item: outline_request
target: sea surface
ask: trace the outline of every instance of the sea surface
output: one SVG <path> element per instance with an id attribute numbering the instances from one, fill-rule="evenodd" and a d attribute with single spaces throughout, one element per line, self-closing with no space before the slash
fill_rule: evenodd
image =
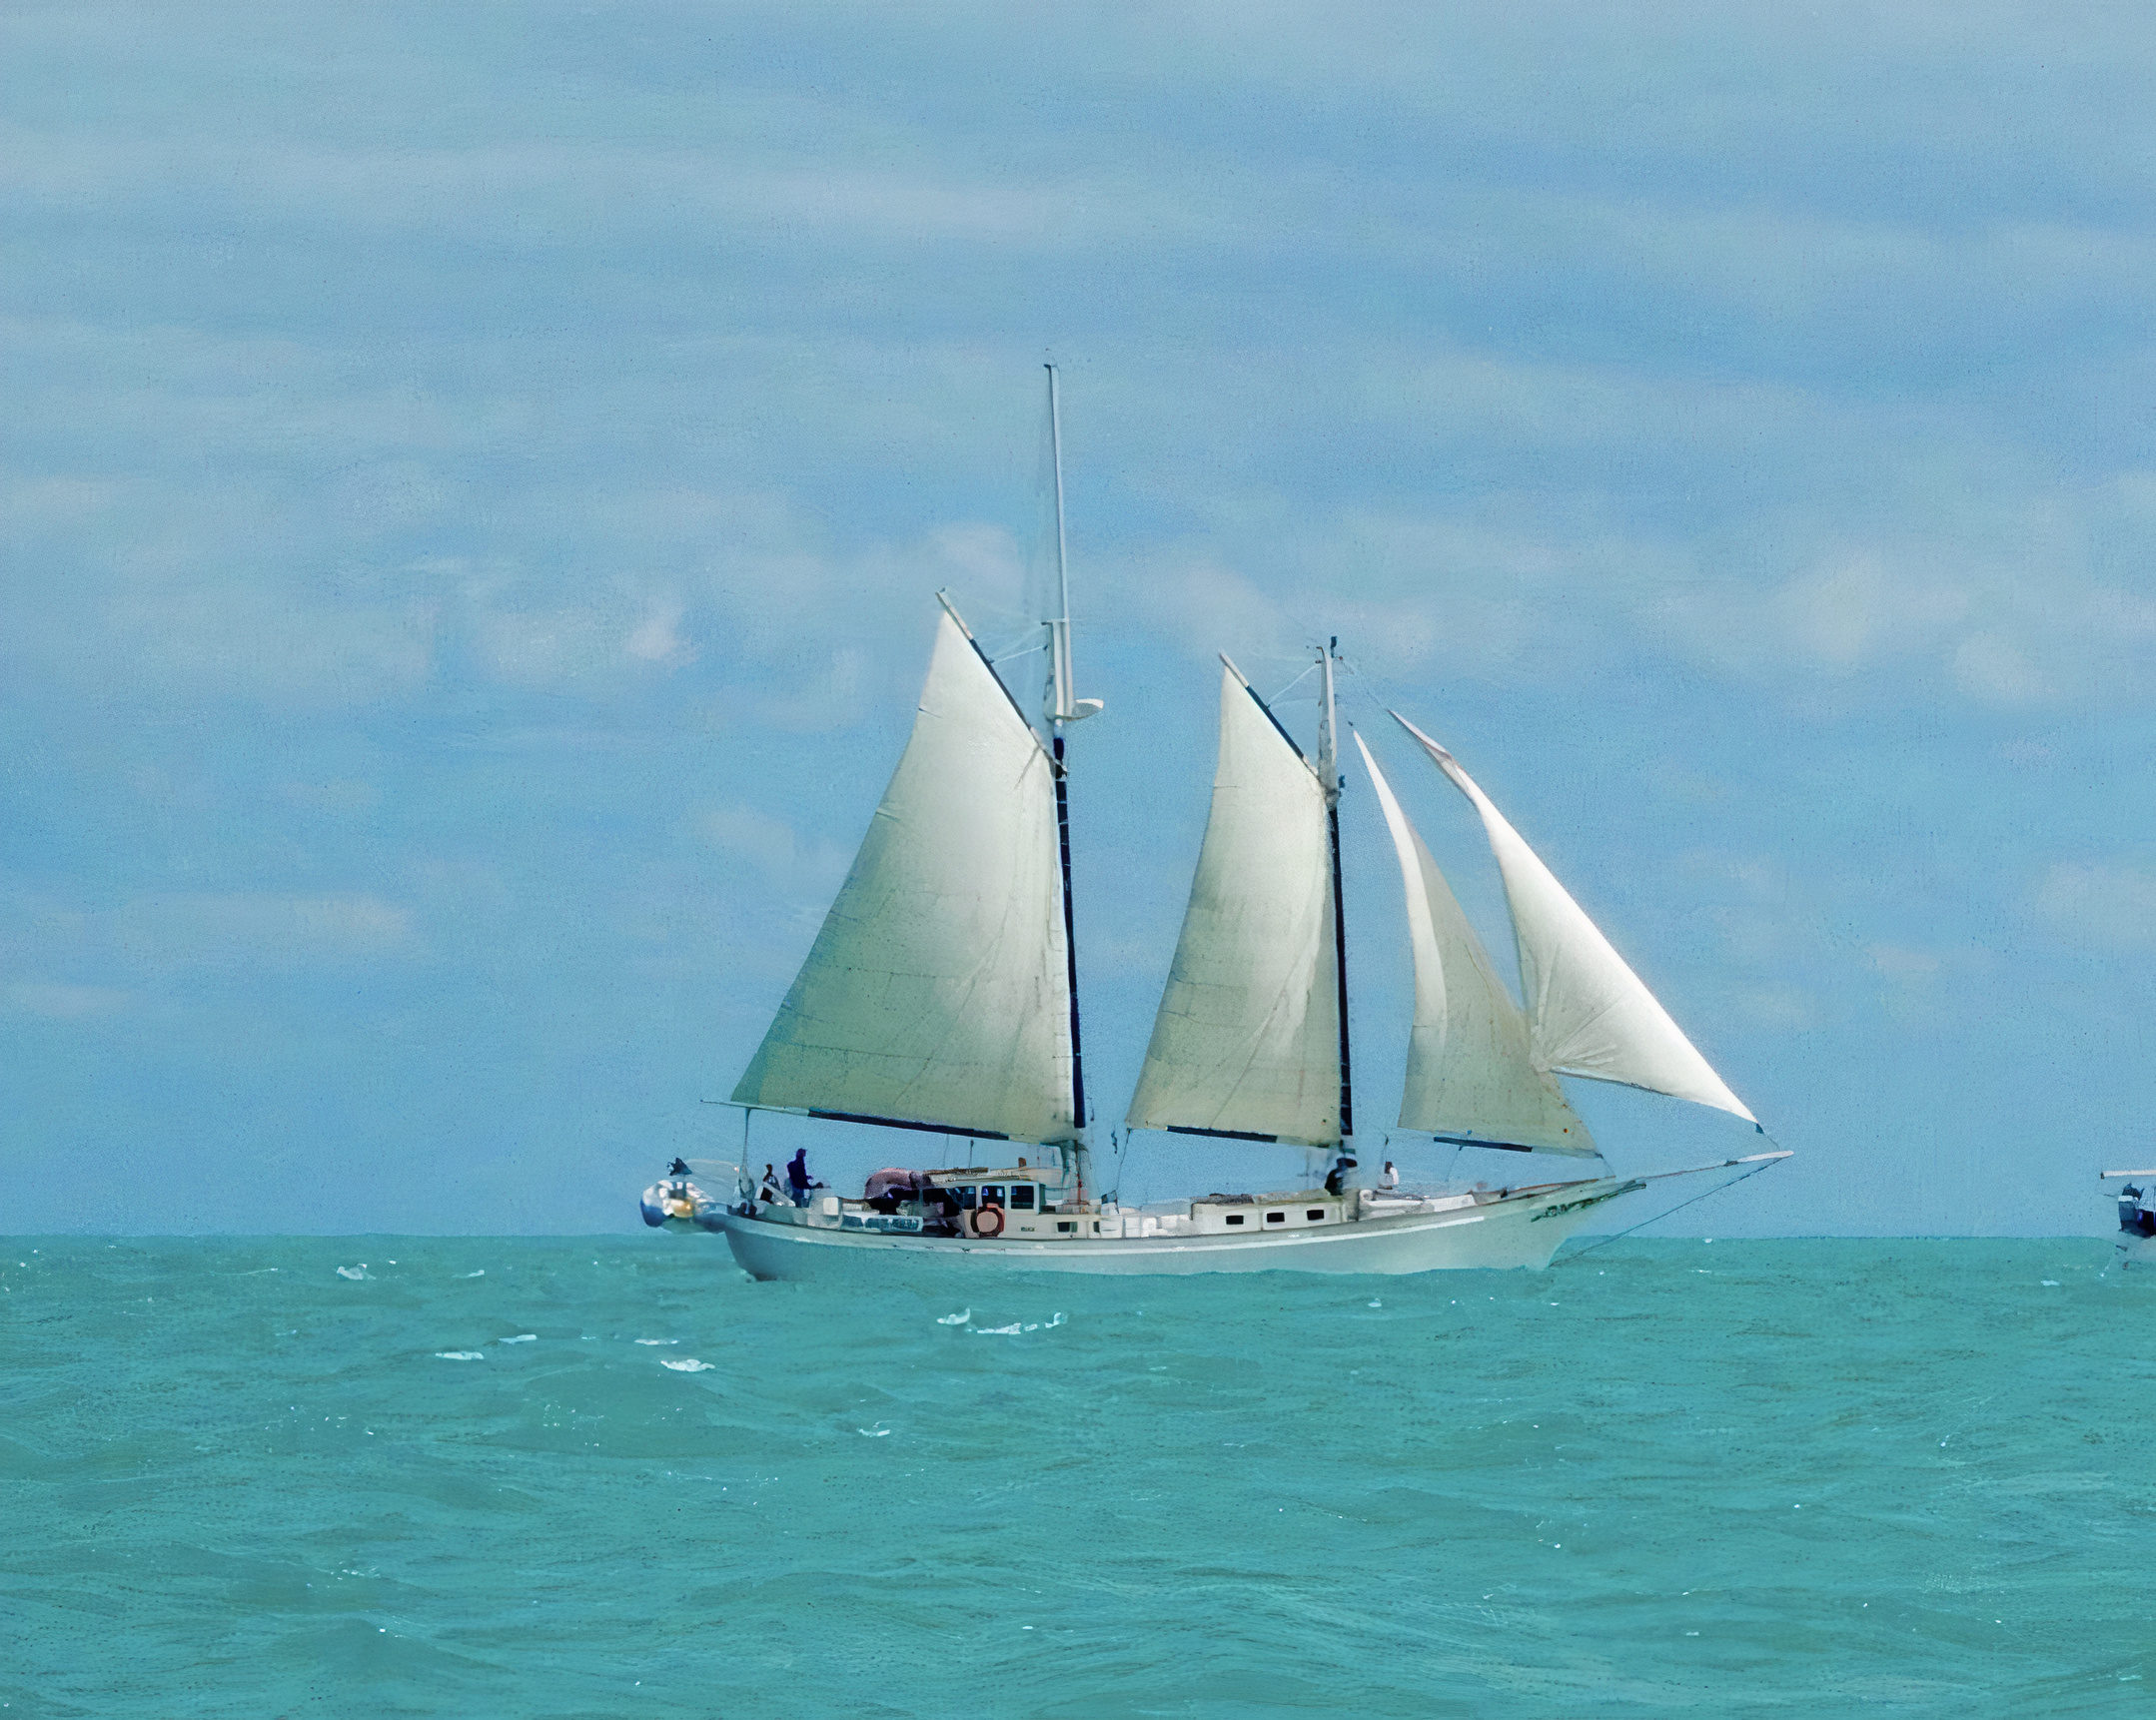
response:
<path id="1" fill-rule="evenodd" d="M 2114 1715 L 2156 1708 L 2156 1438 L 2147 1343 L 2156 1272 L 2107 1276 L 2105 1242 L 1622 1242 L 1540 1274 L 917 1286 L 875 1295 L 743 1280 L 717 1238 L 663 1235 L 624 1240 L 17 1240 L 0 1268 L 0 1714 L 27 1716 L 1110 1716 Z"/>

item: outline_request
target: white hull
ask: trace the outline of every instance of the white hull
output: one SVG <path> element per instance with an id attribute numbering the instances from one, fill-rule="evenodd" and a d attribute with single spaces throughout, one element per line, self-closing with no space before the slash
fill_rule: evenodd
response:
<path id="1" fill-rule="evenodd" d="M 999 1274 L 1043 1272 L 1118 1277 L 1273 1272 L 1397 1276 L 1447 1270 L 1543 1269 L 1561 1244 L 1613 1198 L 1639 1186 L 1612 1179 L 1535 1196 L 1519 1196 L 1473 1208 L 1367 1217 L 1357 1222 L 1276 1235 L 1234 1236 L 1209 1235 L 1087 1240 L 995 1240 L 902 1236 L 827 1229 L 723 1213 L 703 1220 L 724 1232 L 740 1267 L 756 1280 L 854 1279 L 930 1268 Z"/>

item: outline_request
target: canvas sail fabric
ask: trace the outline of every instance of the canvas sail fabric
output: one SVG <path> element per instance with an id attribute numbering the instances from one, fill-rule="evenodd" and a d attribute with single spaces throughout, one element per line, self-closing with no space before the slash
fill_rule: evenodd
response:
<path id="1" fill-rule="evenodd" d="M 1045 1144 L 1075 1139 L 1068 984 L 1052 767 L 1047 753 L 967 634 L 948 613 L 941 617 L 913 731 L 850 872 L 769 1031 L 732 1097 L 742 1105 L 921 1123 Z"/>
<path id="2" fill-rule="evenodd" d="M 1516 931 L 1534 1062 L 1544 1070 L 1632 1086 L 1716 1108 L 1755 1123 L 1753 1115 L 1718 1076 L 1580 907 L 1448 751 L 1395 712 L 1395 716 L 1477 809 L 1504 879 Z"/>
<path id="3" fill-rule="evenodd" d="M 1499 976 L 1424 842 L 1405 813 L 1360 734 L 1355 737 L 1387 823 L 1402 874 L 1415 976 L 1415 1005 L 1399 1127 L 1456 1141 L 1547 1151 L 1583 1157 L 1600 1156 L 1589 1130 L 1568 1103 L 1554 1078 L 1534 1064 L 1527 1022 Z"/>
<path id="4" fill-rule="evenodd" d="M 1326 798 L 1317 775 L 1230 665 L 1222 682 L 1220 755 L 1209 818 L 1186 916 L 1128 1120 L 1131 1127 L 1245 1134 L 1314 1146 L 1333 1146 L 1341 1140 L 1337 954 Z"/>

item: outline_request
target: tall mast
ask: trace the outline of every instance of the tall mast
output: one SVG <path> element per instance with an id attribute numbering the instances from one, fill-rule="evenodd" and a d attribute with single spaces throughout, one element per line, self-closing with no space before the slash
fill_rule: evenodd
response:
<path id="1" fill-rule="evenodd" d="M 1340 1122 L 1344 1152 L 1354 1134 L 1345 920 L 1338 804 L 1344 780 L 1338 761 L 1334 668 L 1337 635 L 1318 651 L 1323 680 L 1319 743 L 1318 772 L 1324 789 L 1330 846 L 1336 945 L 1340 1082 Z"/>
<path id="2" fill-rule="evenodd" d="M 1057 373 L 1053 363 L 1046 365 L 1055 504 L 1057 589 L 1054 615 L 1047 623 L 1050 632 L 1046 716 L 1050 724 L 1062 888 L 1074 1108 L 1078 1135 L 1071 1149 L 1073 1178 L 1081 1201 L 1090 1195 L 1089 1121 L 1084 1091 L 1072 877 L 1067 769 L 1065 761 L 1065 724 L 1100 708 L 1081 709 L 1072 696 L 1068 577 Z"/>

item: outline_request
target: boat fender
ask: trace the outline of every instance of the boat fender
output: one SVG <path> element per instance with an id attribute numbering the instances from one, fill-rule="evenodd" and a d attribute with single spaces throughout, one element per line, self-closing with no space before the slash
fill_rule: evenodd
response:
<path id="1" fill-rule="evenodd" d="M 989 1205 L 978 1209 L 973 1216 L 972 1228 L 976 1237 L 993 1238 L 1001 1235 L 1005 1227 L 1004 1214 L 999 1207 Z"/>

